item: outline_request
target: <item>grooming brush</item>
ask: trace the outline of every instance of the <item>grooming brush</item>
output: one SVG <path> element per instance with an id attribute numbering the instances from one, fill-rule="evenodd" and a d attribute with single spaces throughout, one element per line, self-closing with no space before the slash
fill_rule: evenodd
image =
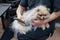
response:
<path id="1" fill-rule="evenodd" d="M 27 22 L 20 20 L 22 19 L 14 18 L 16 20 L 20 22 L 25 24 L 25 26 L 29 26 L 30 24 Z"/>

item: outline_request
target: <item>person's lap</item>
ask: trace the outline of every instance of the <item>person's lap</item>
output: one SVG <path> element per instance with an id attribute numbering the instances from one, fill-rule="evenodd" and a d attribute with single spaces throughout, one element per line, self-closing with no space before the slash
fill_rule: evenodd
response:
<path id="1" fill-rule="evenodd" d="M 45 40 L 49 37 L 49 33 L 47 33 L 47 34 L 42 31 L 43 30 L 38 28 L 36 31 L 30 31 L 25 34 L 20 34 L 19 31 L 17 35 L 18 39 L 19 40 Z"/>
<path id="2" fill-rule="evenodd" d="M 52 27 L 54 24 L 51 24 L 52 26 L 50 27 L 50 29 L 47 29 L 48 30 L 42 31 L 42 29 L 38 28 L 38 30 L 35 31 L 27 32 L 26 37 L 32 38 L 32 39 L 38 39 L 39 40 L 39 39 L 44 39 L 44 40 L 49 37 L 48 37 L 51 31 L 53 31 L 54 30 L 54 27 L 52 28 Z M 10 40 L 14 36 L 14 33 L 13 30 L 10 28 L 11 26 L 8 26 L 8 28 L 6 28 L 1 38 L 1 40 Z M 20 38 L 20 34 L 17 35 L 18 36 L 18 40 Z M 44 36 L 42 37 L 42 36 Z M 52 28 L 52 29 L 51 28 Z M 19 35 L 19 36 L 18 35 Z M 41 38 L 40 37 L 41 37 Z"/>
<path id="3" fill-rule="evenodd" d="M 10 40 L 14 35 L 14 33 L 10 27 L 7 27 L 4 31 L 2 36 L 0 40 Z"/>

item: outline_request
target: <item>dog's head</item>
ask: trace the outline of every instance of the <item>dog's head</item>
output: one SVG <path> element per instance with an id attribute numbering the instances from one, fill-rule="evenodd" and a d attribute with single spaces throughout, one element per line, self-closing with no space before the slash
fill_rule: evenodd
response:
<path id="1" fill-rule="evenodd" d="M 41 19 L 39 20 L 44 20 L 48 18 L 49 18 L 50 15 L 49 10 L 47 7 L 43 6 L 39 6 L 36 8 L 36 12 L 35 13 L 37 14 L 37 18 Z"/>
<path id="2" fill-rule="evenodd" d="M 28 20 L 37 19 L 35 18 L 43 20 L 48 18 L 50 16 L 49 9 L 45 6 L 42 5 L 38 6 L 30 10 L 25 13 L 24 14 L 23 16 L 25 20 Z"/>

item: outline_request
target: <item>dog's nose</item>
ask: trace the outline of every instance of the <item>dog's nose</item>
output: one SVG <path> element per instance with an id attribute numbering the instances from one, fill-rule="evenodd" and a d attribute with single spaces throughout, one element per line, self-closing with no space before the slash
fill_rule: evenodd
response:
<path id="1" fill-rule="evenodd" d="M 45 18 L 43 17 L 41 17 L 41 20 L 45 20 Z"/>
<path id="2" fill-rule="evenodd" d="M 43 21 L 45 19 L 43 16 Z"/>

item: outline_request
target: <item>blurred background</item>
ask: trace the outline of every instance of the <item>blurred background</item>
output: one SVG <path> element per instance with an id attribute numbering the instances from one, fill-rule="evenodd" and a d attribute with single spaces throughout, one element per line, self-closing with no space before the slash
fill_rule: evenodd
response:
<path id="1" fill-rule="evenodd" d="M 16 10 L 20 2 L 20 0 L 0 0 L 0 39 L 2 35 L 4 31 L 4 29 L 15 19 L 13 19 L 16 15 Z M 53 36 L 48 38 L 48 40 L 60 40 L 60 17 L 56 19 L 55 22 L 55 26 L 56 28 L 54 33 Z M 10 40 L 16 40 L 16 38 L 14 37 Z"/>

